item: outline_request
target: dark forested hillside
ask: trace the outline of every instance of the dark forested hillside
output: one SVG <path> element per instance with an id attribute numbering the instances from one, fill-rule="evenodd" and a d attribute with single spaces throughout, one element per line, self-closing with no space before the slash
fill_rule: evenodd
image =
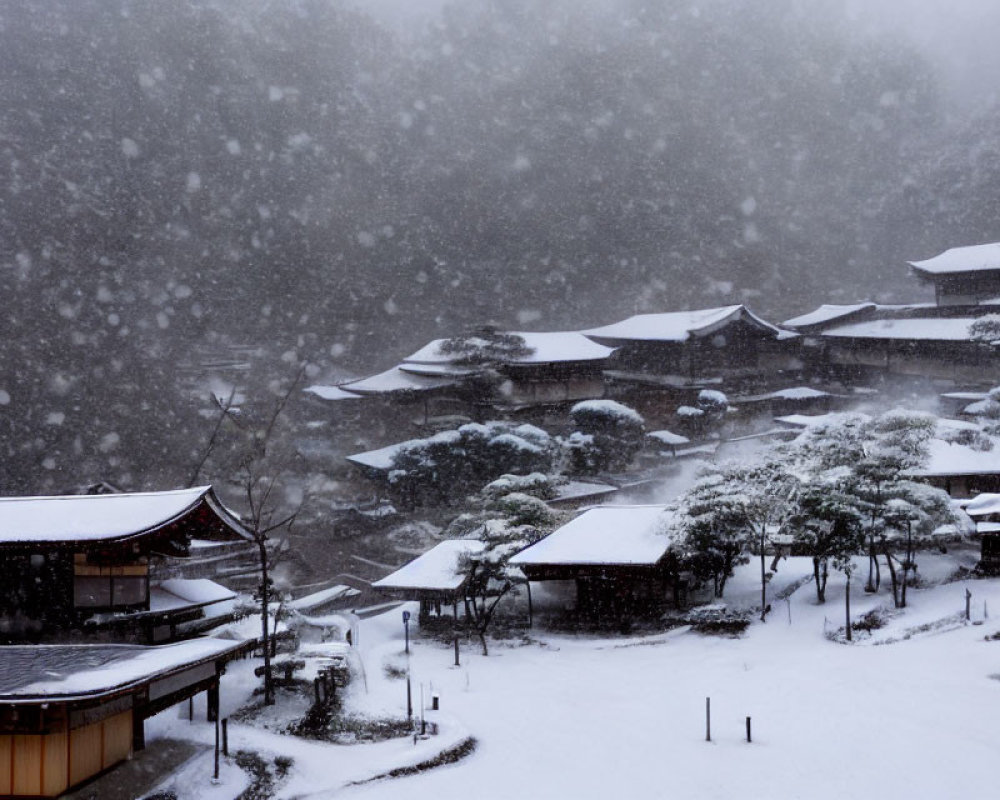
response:
<path id="1" fill-rule="evenodd" d="M 312 375 L 369 370 L 389 364 L 430 337 L 489 319 L 514 328 L 592 327 L 637 312 L 744 301 L 777 318 L 823 301 L 914 296 L 902 263 L 950 245 L 995 239 L 996 128 L 988 118 L 948 120 L 932 67 L 906 43 L 857 32 L 846 16 L 790 0 L 698 2 L 455 0 L 425 29 L 401 34 L 333 0 L 14 0 L 0 3 L 0 257 L 6 308 L 0 320 L 0 492 L 40 491 L 106 476 L 134 488 L 182 482 L 206 435 L 207 363 L 238 350 L 253 354 L 241 379 L 250 393 L 264 397 L 304 363 Z"/>

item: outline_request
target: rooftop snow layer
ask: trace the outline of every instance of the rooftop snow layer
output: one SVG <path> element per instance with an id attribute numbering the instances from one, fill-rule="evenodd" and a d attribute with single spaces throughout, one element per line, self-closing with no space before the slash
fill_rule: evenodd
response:
<path id="1" fill-rule="evenodd" d="M 985 516 L 995 514 L 1000 514 L 1000 494 L 994 493 L 980 493 L 973 499 L 963 504 L 965 512 L 971 517 Z"/>
<path id="2" fill-rule="evenodd" d="M 926 477 L 955 475 L 1000 474 L 1000 446 L 985 452 L 964 445 L 951 443 L 935 438 L 929 442 L 929 459 L 925 466 L 912 471 L 912 474 Z"/>
<path id="3" fill-rule="evenodd" d="M 469 576 L 459 570 L 460 561 L 463 556 L 481 553 L 485 546 L 483 542 L 475 539 L 455 539 L 443 541 L 425 553 L 384 578 L 373 583 L 373 589 L 409 589 L 439 591 L 453 591 L 461 587 Z"/>
<path id="4" fill-rule="evenodd" d="M 981 271 L 1000 270 L 1000 242 L 951 248 L 932 258 L 920 261 L 914 261 L 908 262 L 913 268 L 921 272 L 937 275 Z"/>
<path id="5" fill-rule="evenodd" d="M 406 391 L 425 391 L 455 385 L 457 381 L 453 377 L 430 376 L 418 376 L 403 371 L 397 366 L 379 374 L 344 385 L 340 388 L 349 392 L 361 395 L 383 394 Z"/>
<path id="6" fill-rule="evenodd" d="M 514 331 L 509 334 L 523 338 L 525 345 L 532 352 L 510 359 L 510 363 L 528 364 L 558 362 L 603 360 L 611 355 L 613 349 L 593 342 L 581 333 L 561 331 L 553 332 L 522 332 Z M 456 355 L 441 353 L 441 346 L 447 340 L 439 339 L 431 342 L 405 359 L 403 364 L 430 364 L 451 363 L 456 360 Z"/>
<path id="7" fill-rule="evenodd" d="M 29 701 L 96 696 L 124 689 L 152 678 L 226 655 L 243 647 L 245 643 L 216 639 L 196 639 L 168 645 L 154 646 L 112 644 L 80 645 L 8 645 L 3 648 L 4 669 L 0 671 L 0 700 L 7 702 Z"/>
<path id="8" fill-rule="evenodd" d="M 652 566 L 661 560 L 673 541 L 666 531 L 666 524 L 669 518 L 664 505 L 642 506 L 605 506 L 589 509 L 545 538 L 510 559 L 510 563 L 517 566 L 584 564 L 644 565 Z"/>
<path id="9" fill-rule="evenodd" d="M 964 341 L 971 341 L 969 329 L 977 317 L 936 318 L 925 317 L 875 320 L 843 325 L 824 330 L 820 335 L 824 337 L 884 340 Z"/>
<path id="10" fill-rule="evenodd" d="M 379 470 L 392 470 L 394 460 L 397 454 L 409 446 L 425 440 L 414 439 L 393 444 L 374 450 L 347 456 L 346 460 L 364 467 Z"/>
<path id="11" fill-rule="evenodd" d="M 161 528 L 179 518 L 204 500 L 208 500 L 216 512 L 238 532 L 242 531 L 237 520 L 229 515 L 215 497 L 209 485 L 195 488 L 160 492 L 0 498 L 0 543 L 53 543 L 126 538 Z"/>
<path id="12" fill-rule="evenodd" d="M 613 324 L 581 332 L 597 340 L 622 341 L 664 341 L 683 342 L 693 338 L 706 336 L 732 322 L 742 319 L 772 332 L 776 336 L 780 333 L 777 328 L 757 317 L 743 305 L 699 310 L 637 315 Z"/>
<path id="13" fill-rule="evenodd" d="M 674 446 L 688 444 L 691 442 L 688 438 L 665 429 L 649 432 L 647 435 L 648 438 L 653 439 L 663 444 Z"/>
<path id="14" fill-rule="evenodd" d="M 781 325 L 791 328 L 809 327 L 826 323 L 864 310 L 877 308 L 876 304 L 871 301 L 847 305 L 824 304 L 813 311 L 785 321 Z"/>
<path id="15" fill-rule="evenodd" d="M 313 394 L 324 400 L 337 400 L 360 399 L 361 395 L 347 391 L 338 385 L 314 385 L 304 389 L 303 391 Z"/>
<path id="16" fill-rule="evenodd" d="M 204 578 L 200 579 L 169 579 L 160 582 L 155 588 L 174 596 L 185 603 L 193 605 L 207 605 L 230 600 L 236 598 L 236 593 L 211 580 Z"/>

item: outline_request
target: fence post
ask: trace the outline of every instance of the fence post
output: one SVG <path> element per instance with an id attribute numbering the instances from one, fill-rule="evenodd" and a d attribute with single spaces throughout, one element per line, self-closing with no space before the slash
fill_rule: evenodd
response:
<path id="1" fill-rule="evenodd" d="M 455 657 L 454 666 L 460 666 L 459 647 L 459 639 L 457 634 L 454 639 L 454 655 Z"/>
<path id="2" fill-rule="evenodd" d="M 711 714 L 710 705 L 710 697 L 706 697 L 706 741 L 709 742 L 711 741 L 711 725 L 710 718 Z"/>
<path id="3" fill-rule="evenodd" d="M 748 743 L 752 742 L 751 731 L 751 717 L 747 715 L 746 720 L 746 739 Z"/>
<path id="4" fill-rule="evenodd" d="M 966 621 L 970 621 L 971 600 L 972 594 L 967 588 L 965 592 L 966 597 L 965 598 L 966 602 L 965 607 L 965 617 Z"/>

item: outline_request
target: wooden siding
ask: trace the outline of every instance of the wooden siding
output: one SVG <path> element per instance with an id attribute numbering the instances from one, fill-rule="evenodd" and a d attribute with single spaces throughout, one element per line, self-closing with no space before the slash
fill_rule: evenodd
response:
<path id="1" fill-rule="evenodd" d="M 65 730 L 44 735 L 18 734 L 0 736 L 0 794 L 20 796 L 58 796 L 68 788 L 68 737 Z"/>

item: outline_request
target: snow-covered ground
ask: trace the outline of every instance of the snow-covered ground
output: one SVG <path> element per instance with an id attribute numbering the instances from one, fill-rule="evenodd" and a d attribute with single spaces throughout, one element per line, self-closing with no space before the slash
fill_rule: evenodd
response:
<path id="1" fill-rule="evenodd" d="M 996 722 L 1000 717 L 1000 642 L 984 639 L 1000 630 L 1000 580 L 951 582 L 909 591 L 909 608 L 890 619 L 887 626 L 849 646 L 829 640 L 825 633 L 844 624 L 844 577 L 832 572 L 826 605 L 816 605 L 814 585 L 807 581 L 786 600 L 775 600 L 767 624 L 754 623 L 741 639 L 702 635 L 684 628 L 648 637 L 577 636 L 534 633 L 530 642 L 494 643 L 485 659 L 472 642 L 463 646 L 461 667 L 454 667 L 451 647 L 428 639 L 411 640 L 410 666 L 415 702 L 439 693 L 441 735 L 420 741 L 404 740 L 350 746 L 313 743 L 233 724 L 230 745 L 290 756 L 296 761 L 275 796 L 375 800 L 402 796 L 452 798 L 558 797 L 841 798 L 869 794 L 883 798 L 994 797 Z M 405 681 L 386 672 L 385 664 L 404 665 L 402 624 L 397 611 L 363 621 L 358 642 L 365 678 L 354 681 L 347 703 L 352 709 L 378 715 L 405 714 Z M 246 782 L 236 766 L 224 765 L 222 785 L 210 786 L 211 753 L 191 761 L 171 783 L 182 797 L 232 798 Z M 402 765 L 419 763 L 470 735 L 477 739 L 478 749 L 460 762 L 407 777 L 350 785 Z M 212 727 L 166 712 L 151 722 L 151 733 L 212 741 Z M 851 599 L 854 618 L 877 606 L 892 607 L 886 586 L 878 596 L 861 592 L 867 560 L 859 558 Z M 730 605 L 752 605 L 758 592 L 753 562 L 740 570 L 725 591 Z M 770 591 L 777 593 L 812 572 L 807 558 L 783 560 Z M 953 572 L 960 558 L 921 554 L 920 572 L 931 584 Z M 249 663 L 231 666 L 225 703 L 237 704 L 252 680 Z M 705 742 L 705 697 L 712 697 L 712 743 Z M 966 587 L 972 594 L 973 624 L 963 622 Z M 752 716 L 753 743 L 745 742 L 745 716 Z"/>

